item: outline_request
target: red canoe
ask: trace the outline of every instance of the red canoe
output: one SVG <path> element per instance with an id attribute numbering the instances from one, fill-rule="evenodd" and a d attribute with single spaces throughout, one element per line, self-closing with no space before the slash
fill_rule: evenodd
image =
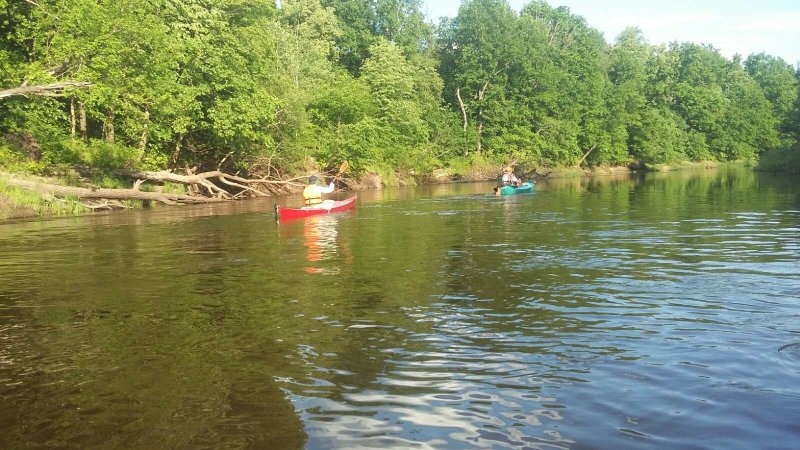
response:
<path id="1" fill-rule="evenodd" d="M 300 209 L 284 208 L 276 205 L 275 209 L 277 218 L 279 221 L 306 217 L 310 216 L 334 213 L 350 210 L 355 208 L 357 195 L 341 201 L 335 201 L 330 209 L 322 208 L 298 208 Z"/>

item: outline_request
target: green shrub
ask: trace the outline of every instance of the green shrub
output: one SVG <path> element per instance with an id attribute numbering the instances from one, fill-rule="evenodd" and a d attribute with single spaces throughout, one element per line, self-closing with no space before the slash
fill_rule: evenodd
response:
<path id="1" fill-rule="evenodd" d="M 10 149 L 6 144 L 0 143 L 0 167 L 8 169 L 20 163 L 22 156 L 18 153 Z"/>
<path id="2" fill-rule="evenodd" d="M 85 164 L 96 168 L 107 169 L 134 168 L 139 166 L 143 159 L 143 152 L 139 149 L 125 146 L 100 140 L 91 140 L 87 143 L 76 139 L 69 139 L 62 142 L 63 150 L 60 154 L 63 161 L 50 161 L 54 163 L 70 163 Z"/>
<path id="3" fill-rule="evenodd" d="M 765 153 L 761 156 L 756 167 L 757 171 L 780 173 L 795 173 L 800 174 L 800 145 L 793 148 L 789 148 L 773 150 Z"/>
<path id="4" fill-rule="evenodd" d="M 457 157 L 453 158 L 448 161 L 448 167 L 449 171 L 460 176 L 463 180 L 484 180 L 498 178 L 501 176 L 501 171 L 503 166 L 508 163 L 509 155 L 478 154 L 474 153 L 465 158 Z"/>
<path id="5" fill-rule="evenodd" d="M 28 158 L 20 152 L 11 148 L 11 146 L 0 142 L 0 169 L 10 172 L 14 172 L 30 174 L 38 174 L 43 173 L 46 169 L 48 164 L 44 161 L 36 161 Z"/>

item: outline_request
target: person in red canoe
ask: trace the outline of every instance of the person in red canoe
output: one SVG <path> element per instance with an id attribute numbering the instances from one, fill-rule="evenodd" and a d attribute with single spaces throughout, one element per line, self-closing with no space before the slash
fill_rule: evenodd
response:
<path id="1" fill-rule="evenodd" d="M 332 193 L 335 189 L 335 185 L 332 181 L 328 186 L 322 186 L 318 177 L 313 175 L 308 178 L 308 186 L 306 186 L 303 192 L 304 202 L 304 209 L 316 208 L 331 209 L 334 203 L 334 200 L 322 200 L 322 194 Z"/>

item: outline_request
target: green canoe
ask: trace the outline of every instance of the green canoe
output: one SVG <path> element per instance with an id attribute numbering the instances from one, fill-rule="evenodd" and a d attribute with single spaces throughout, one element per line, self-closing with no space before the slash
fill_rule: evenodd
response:
<path id="1" fill-rule="evenodd" d="M 534 186 L 534 182 L 524 182 L 521 186 L 517 187 L 511 186 L 506 186 L 495 188 L 495 191 L 499 190 L 500 195 L 511 195 L 523 193 L 527 193 L 532 192 Z"/>

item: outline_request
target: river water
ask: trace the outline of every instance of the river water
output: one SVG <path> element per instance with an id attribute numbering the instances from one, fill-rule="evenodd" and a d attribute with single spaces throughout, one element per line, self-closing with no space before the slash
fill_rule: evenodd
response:
<path id="1" fill-rule="evenodd" d="M 278 224 L 272 211 L 274 204 L 297 205 L 297 196 L 225 205 L 169 208 L 0 225 L 0 448 L 236 448 L 313 449 L 404 448 L 424 449 L 677 448 L 739 449 L 796 447 L 800 434 L 800 179 L 735 169 L 538 182 L 535 193 L 495 199 L 487 182 L 360 192 L 356 211 Z"/>

